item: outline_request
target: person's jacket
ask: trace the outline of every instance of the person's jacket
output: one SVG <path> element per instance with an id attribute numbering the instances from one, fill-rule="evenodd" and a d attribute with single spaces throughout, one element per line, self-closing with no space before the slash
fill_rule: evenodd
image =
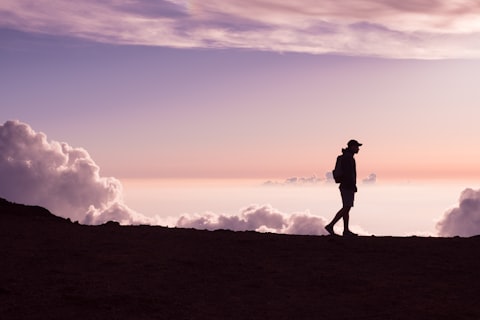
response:
<path id="1" fill-rule="evenodd" d="M 342 159 L 342 181 L 339 187 L 342 189 L 352 190 L 355 192 L 357 191 L 356 180 L 356 163 L 354 158 L 354 154 L 348 149 L 342 149 L 343 156 Z"/>

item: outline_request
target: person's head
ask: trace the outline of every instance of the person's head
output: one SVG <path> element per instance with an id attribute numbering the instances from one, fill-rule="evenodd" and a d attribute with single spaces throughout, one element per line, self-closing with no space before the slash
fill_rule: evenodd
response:
<path id="1" fill-rule="evenodd" d="M 359 147 L 363 145 L 356 140 L 352 139 L 347 143 L 348 149 L 354 153 L 355 154 L 359 152 Z"/>

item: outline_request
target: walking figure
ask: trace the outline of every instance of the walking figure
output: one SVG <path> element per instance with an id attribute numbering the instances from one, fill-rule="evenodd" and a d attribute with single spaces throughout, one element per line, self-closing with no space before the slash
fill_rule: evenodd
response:
<path id="1" fill-rule="evenodd" d="M 355 140 L 350 140 L 347 144 L 347 148 L 342 150 L 342 155 L 338 156 L 336 165 L 333 174 L 335 181 L 341 185 L 339 187 L 342 200 L 342 208 L 337 213 L 331 222 L 325 226 L 326 231 L 331 235 L 336 235 L 334 231 L 334 225 L 341 219 L 343 219 L 344 226 L 343 235 L 349 237 L 356 236 L 358 235 L 349 230 L 349 214 L 351 209 L 354 205 L 354 196 L 357 191 L 356 180 L 356 163 L 354 157 L 359 151 L 359 147 L 363 145 Z"/>

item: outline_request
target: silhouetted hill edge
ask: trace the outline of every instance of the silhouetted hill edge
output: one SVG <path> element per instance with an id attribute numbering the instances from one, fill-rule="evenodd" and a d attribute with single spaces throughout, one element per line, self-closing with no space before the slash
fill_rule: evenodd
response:
<path id="1" fill-rule="evenodd" d="M 9 216 L 17 218 L 21 217 L 24 218 L 40 218 L 61 221 L 70 221 L 69 219 L 65 219 L 52 214 L 50 211 L 42 207 L 38 206 L 27 205 L 11 202 L 3 198 L 0 198 L 0 215 L 5 216 Z"/>

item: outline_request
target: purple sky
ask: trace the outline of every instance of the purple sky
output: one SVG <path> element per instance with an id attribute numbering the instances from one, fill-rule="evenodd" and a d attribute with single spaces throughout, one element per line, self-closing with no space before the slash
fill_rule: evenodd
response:
<path id="1" fill-rule="evenodd" d="M 4 0 L 0 6 L 3 26 L 30 32 L 73 36 L 105 43 L 128 44 L 182 48 L 243 48 L 279 52 L 334 53 L 405 58 L 478 57 L 480 51 L 478 15 L 480 11 L 480 5 L 474 0 L 441 1 L 423 0 L 406 0 L 401 2 L 389 0 L 348 0 L 340 2 L 333 0 L 316 1 L 312 0 L 289 1 L 281 0 L 205 0 L 109 1 L 21 0 Z"/>
<path id="2" fill-rule="evenodd" d="M 245 178 L 256 177 L 271 179 L 316 174 L 321 176 L 332 167 L 332 159 L 351 137 L 364 142 L 360 172 L 364 177 L 373 172 L 384 178 L 459 178 L 480 177 L 477 161 L 480 155 L 477 145 L 480 91 L 476 88 L 480 79 L 478 3 L 474 1 L 360 1 L 301 1 L 293 3 L 284 1 L 171 1 L 98 2 L 94 1 L 3 1 L 0 5 L 0 84 L 2 122 L 15 119 L 25 122 L 54 139 L 87 149 L 105 174 L 120 177 Z"/>

